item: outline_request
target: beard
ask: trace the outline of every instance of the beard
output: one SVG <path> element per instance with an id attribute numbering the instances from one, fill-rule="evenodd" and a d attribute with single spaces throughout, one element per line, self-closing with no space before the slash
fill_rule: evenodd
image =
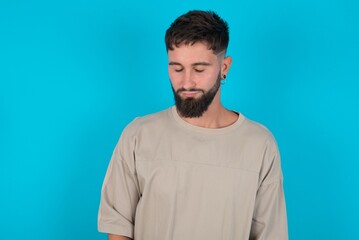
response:
<path id="1" fill-rule="evenodd" d="M 182 117 L 189 118 L 197 118 L 202 116 L 205 111 L 207 111 L 209 106 L 212 102 L 220 87 L 221 83 L 220 84 L 221 79 L 219 74 L 216 82 L 212 88 L 205 92 L 203 89 L 187 89 L 181 88 L 176 91 L 175 91 L 173 87 L 172 88 L 174 94 L 175 102 L 177 110 Z M 184 98 L 186 99 L 181 98 L 180 93 L 183 91 L 187 91 L 197 91 L 202 92 L 202 96 L 198 98 Z"/>

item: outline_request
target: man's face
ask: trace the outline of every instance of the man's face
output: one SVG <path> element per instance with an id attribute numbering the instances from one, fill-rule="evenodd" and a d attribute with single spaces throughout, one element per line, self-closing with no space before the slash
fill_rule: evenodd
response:
<path id="1" fill-rule="evenodd" d="M 207 45 L 201 43 L 197 43 L 193 45 L 182 45 L 179 47 L 168 51 L 168 56 L 169 62 L 168 69 L 173 91 L 174 93 L 177 109 L 182 117 L 192 118 L 197 117 L 201 117 L 203 113 L 207 110 L 210 104 L 214 101 L 219 101 L 219 93 L 221 74 L 221 56 L 223 59 L 223 55 L 215 55 L 212 50 L 208 50 Z"/>

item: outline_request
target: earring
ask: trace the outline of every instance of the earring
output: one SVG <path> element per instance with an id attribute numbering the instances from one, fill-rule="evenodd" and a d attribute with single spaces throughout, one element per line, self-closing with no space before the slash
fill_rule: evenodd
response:
<path id="1" fill-rule="evenodd" d="M 224 85 L 226 82 L 226 76 L 225 73 L 222 77 L 221 81 L 221 85 Z"/>

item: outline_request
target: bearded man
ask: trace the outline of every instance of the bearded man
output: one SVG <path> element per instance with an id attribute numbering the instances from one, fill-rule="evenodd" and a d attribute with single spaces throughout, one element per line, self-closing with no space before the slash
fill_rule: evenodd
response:
<path id="1" fill-rule="evenodd" d="M 228 24 L 213 11 L 191 11 L 175 19 L 166 33 L 165 40 L 168 56 L 168 70 L 176 105 L 163 111 L 135 119 L 125 128 L 115 149 L 104 180 L 98 219 L 98 231 L 108 233 L 109 239 L 162 240 L 182 240 L 187 239 L 212 240 L 238 239 L 287 240 L 287 223 L 280 158 L 276 142 L 270 131 L 263 126 L 250 120 L 237 111 L 226 109 L 221 102 L 221 81 L 226 79 L 231 66 L 232 58 L 226 55 L 229 39 Z"/>

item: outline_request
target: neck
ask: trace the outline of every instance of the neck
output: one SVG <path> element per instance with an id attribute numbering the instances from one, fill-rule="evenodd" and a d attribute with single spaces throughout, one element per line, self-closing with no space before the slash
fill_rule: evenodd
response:
<path id="1" fill-rule="evenodd" d="M 213 128 L 211 129 L 227 127 L 237 121 L 238 117 L 238 115 L 233 112 L 228 110 L 223 106 L 219 100 L 219 94 L 217 94 L 208 108 L 207 111 L 205 111 L 201 117 L 195 118 L 187 118 L 181 117 L 183 120 L 195 126 L 207 128 Z"/>

